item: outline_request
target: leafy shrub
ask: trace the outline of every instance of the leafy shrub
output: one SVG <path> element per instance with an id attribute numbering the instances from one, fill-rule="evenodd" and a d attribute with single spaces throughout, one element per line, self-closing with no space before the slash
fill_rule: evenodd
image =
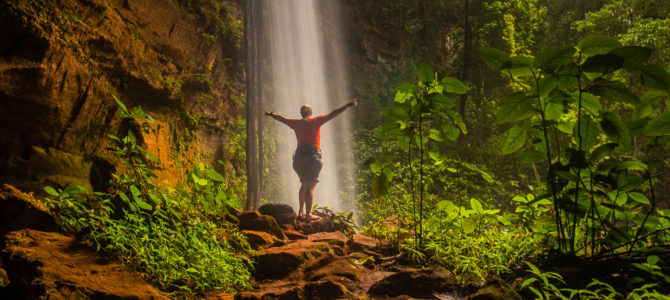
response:
<path id="1" fill-rule="evenodd" d="M 63 229 L 79 235 L 98 250 L 118 257 L 125 263 L 145 273 L 148 279 L 167 291 L 174 293 L 191 293 L 220 289 L 231 291 L 249 288 L 250 262 L 244 258 L 250 251 L 245 238 L 238 233 L 234 225 L 224 221 L 233 197 L 226 193 L 225 178 L 211 167 L 200 164 L 188 173 L 186 182 L 183 187 L 171 188 L 155 184 L 153 171 L 159 162 L 157 158 L 142 148 L 136 136 L 138 127 L 145 133 L 153 131 L 154 121 L 138 107 L 128 110 L 122 102 L 115 98 L 120 108 L 119 115 L 130 124 L 127 135 L 122 138 L 109 135 L 115 146 L 112 150 L 124 159 L 129 172 L 114 176 L 111 192 L 97 193 L 89 199 L 83 196 L 84 188 L 72 186 L 59 190 L 46 186 L 45 191 L 54 197 L 45 200 L 48 207 L 56 215 Z"/>

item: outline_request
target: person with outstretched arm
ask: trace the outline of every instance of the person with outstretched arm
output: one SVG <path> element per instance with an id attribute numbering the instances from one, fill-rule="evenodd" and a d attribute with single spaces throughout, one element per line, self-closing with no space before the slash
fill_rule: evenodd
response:
<path id="1" fill-rule="evenodd" d="M 311 214 L 311 208 L 313 203 L 315 187 L 318 181 L 318 177 L 323 164 L 320 146 L 320 127 L 325 123 L 337 116 L 349 107 L 356 106 L 358 103 L 356 98 L 325 115 L 322 115 L 312 118 L 312 109 L 310 105 L 305 104 L 300 107 L 300 113 L 303 119 L 290 119 L 276 113 L 265 111 L 265 115 L 270 117 L 288 126 L 294 130 L 297 140 L 298 145 L 293 158 L 293 168 L 299 176 L 301 182 L 301 186 L 299 192 L 299 209 L 298 218 L 310 221 L 317 220 L 320 218 Z"/>

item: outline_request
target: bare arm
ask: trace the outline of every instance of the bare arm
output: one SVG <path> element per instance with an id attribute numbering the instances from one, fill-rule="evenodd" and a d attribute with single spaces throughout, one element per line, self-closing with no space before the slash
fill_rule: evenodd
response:
<path id="1" fill-rule="evenodd" d="M 279 114 L 271 112 L 265 111 L 265 115 L 268 116 L 269 116 L 278 121 L 287 125 L 288 127 L 289 123 L 289 119 Z"/>
<path id="2" fill-rule="evenodd" d="M 352 107 L 357 105 L 358 103 L 357 99 L 354 98 L 353 100 L 349 102 L 334 110 L 328 114 L 324 116 L 324 123 L 327 122 L 333 118 L 340 114 L 349 107 Z"/>

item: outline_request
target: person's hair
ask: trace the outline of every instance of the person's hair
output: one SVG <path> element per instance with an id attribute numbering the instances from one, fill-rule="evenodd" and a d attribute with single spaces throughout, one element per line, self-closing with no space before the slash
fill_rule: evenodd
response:
<path id="1" fill-rule="evenodd" d="M 300 113 L 303 118 L 307 118 L 307 117 L 311 116 L 312 112 L 312 109 L 310 105 L 306 104 L 305 104 L 300 107 Z"/>

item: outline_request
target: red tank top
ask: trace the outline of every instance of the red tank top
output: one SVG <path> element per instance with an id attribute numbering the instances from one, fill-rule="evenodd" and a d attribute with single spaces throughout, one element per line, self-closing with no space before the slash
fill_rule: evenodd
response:
<path id="1" fill-rule="evenodd" d="M 309 117 L 305 119 L 288 119 L 288 126 L 294 130 L 297 139 L 298 145 L 309 145 L 313 146 L 318 149 L 320 148 L 320 127 L 324 124 L 326 120 L 324 114 L 313 118 Z"/>

